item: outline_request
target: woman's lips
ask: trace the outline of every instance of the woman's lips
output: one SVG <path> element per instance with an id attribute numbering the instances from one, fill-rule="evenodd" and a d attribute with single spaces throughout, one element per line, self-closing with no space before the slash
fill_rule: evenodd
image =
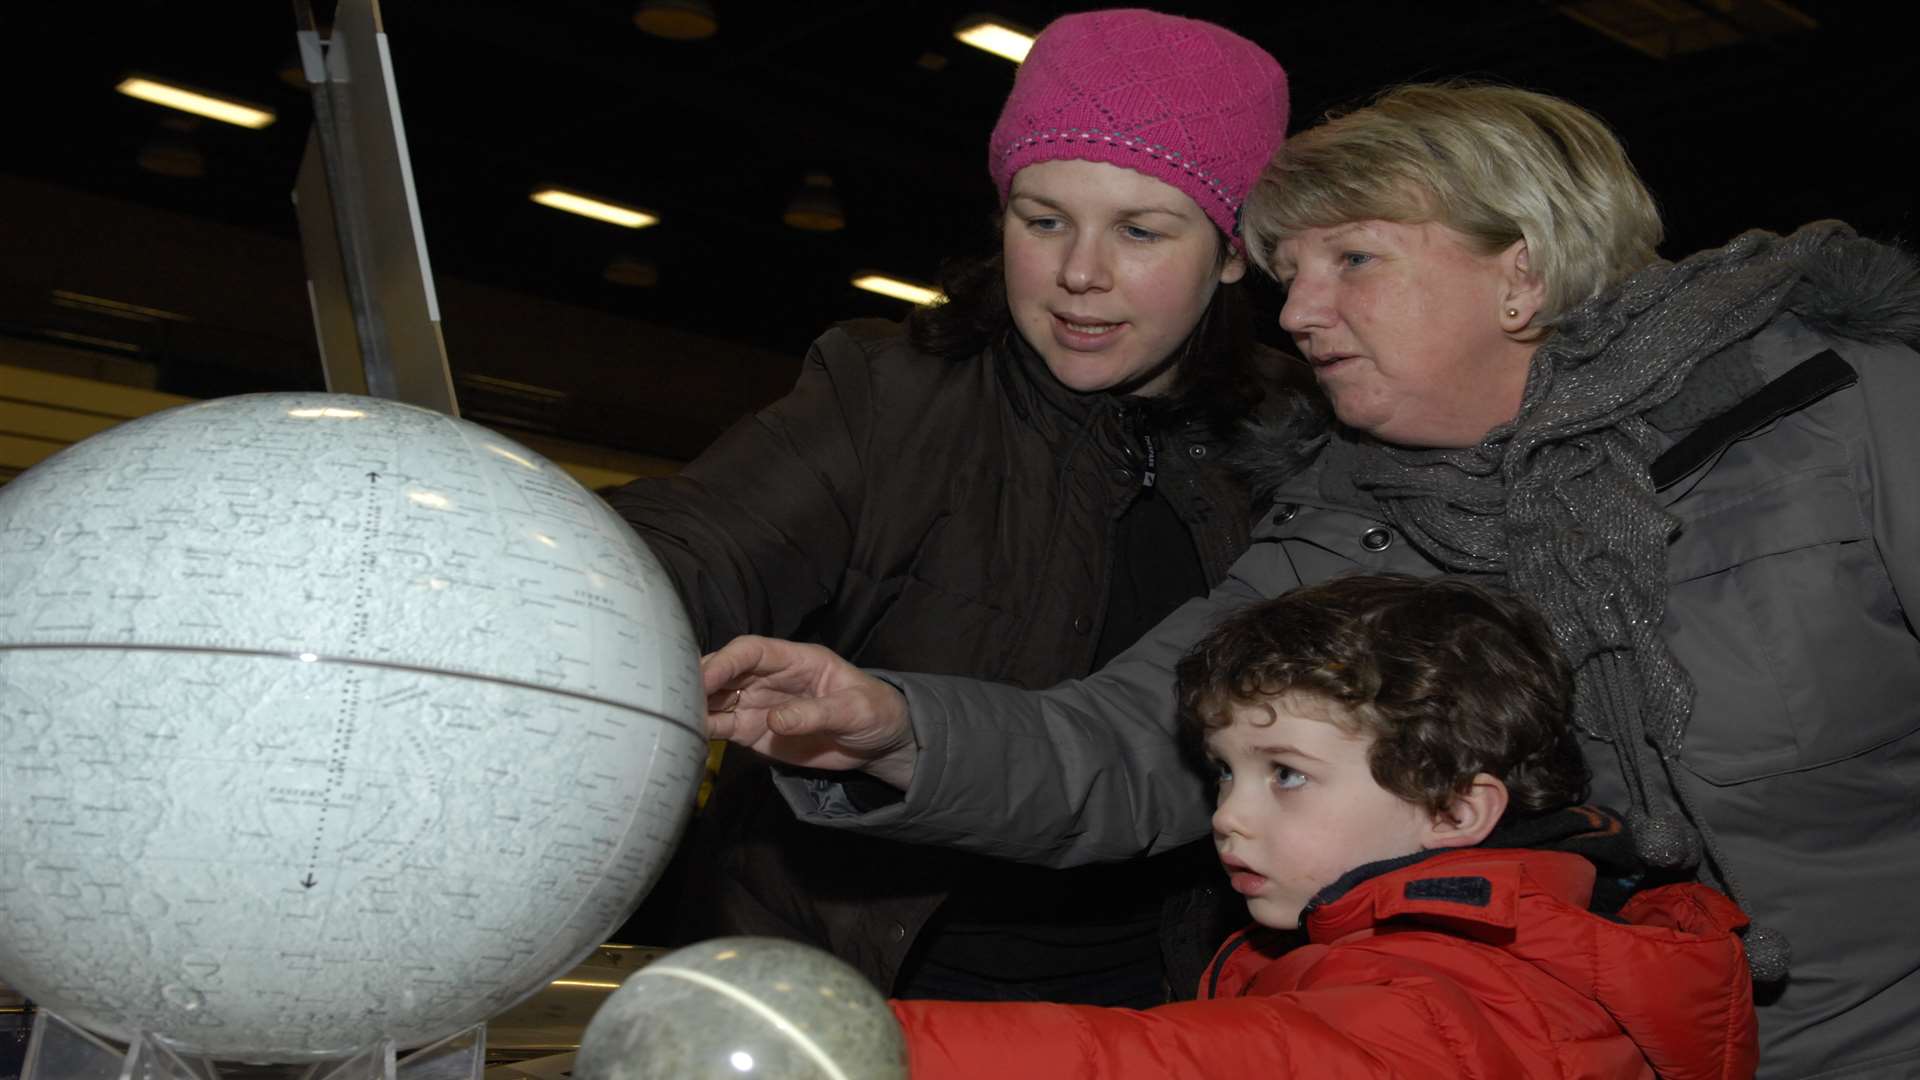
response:
<path id="1" fill-rule="evenodd" d="M 1065 347 L 1081 351 L 1095 351 L 1108 347 L 1121 336 L 1128 324 L 1124 322 L 1110 322 L 1052 313 L 1052 325 L 1055 338 Z"/>

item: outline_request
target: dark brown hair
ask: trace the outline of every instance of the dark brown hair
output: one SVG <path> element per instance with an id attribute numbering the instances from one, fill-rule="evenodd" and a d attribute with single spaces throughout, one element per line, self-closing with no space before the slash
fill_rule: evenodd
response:
<path id="1" fill-rule="evenodd" d="M 1571 670 L 1543 618 L 1523 599 L 1454 578 L 1417 578 L 1399 575 L 1355 575 L 1295 590 L 1230 616 L 1177 665 L 1179 717 L 1190 748 L 1232 720 L 1232 709 L 1298 693 L 1335 703 L 1332 720 L 1346 731 L 1373 738 L 1368 760 L 1373 778 L 1384 790 L 1441 814 L 1480 772 L 1497 777 L 1508 787 L 1510 807 L 1524 814 L 1583 802 L 1590 777 L 1571 720 Z"/>

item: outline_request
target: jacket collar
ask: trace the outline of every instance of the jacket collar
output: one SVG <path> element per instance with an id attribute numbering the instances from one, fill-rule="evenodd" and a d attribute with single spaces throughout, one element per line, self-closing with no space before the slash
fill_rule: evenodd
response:
<path id="1" fill-rule="evenodd" d="M 1037 351 L 1015 330 L 1011 328 L 990 348 L 1006 394 L 1016 410 L 1035 424 L 1043 423 L 1042 417 L 1053 417 L 1052 422 L 1071 427 L 1089 426 L 1105 415 L 1132 415 L 1131 424 L 1137 432 L 1169 432 L 1184 429 L 1197 436 L 1206 430 L 1205 417 L 1197 410 L 1176 400 L 1099 392 L 1085 393 L 1072 390 L 1056 380 Z"/>
<path id="2" fill-rule="evenodd" d="M 1593 891 L 1595 868 L 1587 859 L 1571 853 L 1506 849 L 1473 848 L 1453 850 L 1433 850 L 1358 867 L 1319 893 L 1303 912 L 1310 941 L 1324 944 L 1367 931 L 1388 920 L 1410 918 L 1511 929 L 1519 925 L 1520 897 L 1529 886 L 1574 909 L 1585 911 Z"/>

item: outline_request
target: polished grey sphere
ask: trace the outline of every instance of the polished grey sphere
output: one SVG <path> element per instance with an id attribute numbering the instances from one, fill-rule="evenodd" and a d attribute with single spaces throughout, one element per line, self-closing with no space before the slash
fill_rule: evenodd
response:
<path id="1" fill-rule="evenodd" d="M 884 998 L 860 973 L 828 953 L 802 944 L 770 938 L 728 937 L 693 945 L 661 957 L 628 979 L 600 1008 L 585 1032 L 575 1065 L 575 1080 L 691 1080 L 756 1077 L 790 1080 L 903 1080 L 907 1075 L 906 1050 L 900 1028 Z"/>

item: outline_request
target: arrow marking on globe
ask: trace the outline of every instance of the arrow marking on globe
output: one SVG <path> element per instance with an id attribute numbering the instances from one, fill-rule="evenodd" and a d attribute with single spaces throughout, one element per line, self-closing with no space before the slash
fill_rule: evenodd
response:
<path id="1" fill-rule="evenodd" d="M 334 805 L 334 797 L 347 771 L 357 731 L 360 710 L 361 678 L 356 671 L 346 679 L 327 765 L 327 774 L 306 875 L 301 881 L 303 888 L 310 891 L 317 883 L 315 872 L 326 838 L 329 814 Z M 354 615 L 349 641 L 356 646 L 362 642 L 369 627 L 368 611 L 370 584 L 377 562 L 377 541 L 383 532 L 382 505 L 377 489 L 380 473 L 370 469 L 366 474 L 369 484 L 360 535 L 359 580 L 355 583 L 353 603 Z"/>

